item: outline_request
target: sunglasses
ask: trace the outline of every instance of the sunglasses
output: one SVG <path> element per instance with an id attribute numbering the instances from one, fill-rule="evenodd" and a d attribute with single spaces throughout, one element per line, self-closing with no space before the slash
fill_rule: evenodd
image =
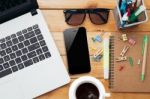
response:
<path id="1" fill-rule="evenodd" d="M 87 13 L 88 15 L 89 13 L 89 17 L 92 23 L 98 25 L 99 25 L 107 23 L 108 19 L 109 11 L 109 9 L 99 8 L 97 9 L 84 9 L 70 10 L 64 10 L 65 20 L 67 24 L 75 26 L 80 25 L 82 24 L 85 19 Z"/>

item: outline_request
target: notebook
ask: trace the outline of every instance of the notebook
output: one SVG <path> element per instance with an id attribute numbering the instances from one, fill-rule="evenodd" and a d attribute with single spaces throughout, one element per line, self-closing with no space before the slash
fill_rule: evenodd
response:
<path id="1" fill-rule="evenodd" d="M 127 42 L 129 41 L 123 42 L 120 38 L 122 34 L 120 33 L 114 33 L 112 37 L 110 37 L 110 62 L 109 85 L 111 91 L 114 92 L 150 92 L 150 56 L 150 41 L 149 39 L 148 45 L 147 60 L 146 67 L 145 80 L 143 81 L 141 81 L 142 60 L 142 47 L 143 39 L 145 34 L 135 33 L 128 33 L 127 36 L 129 38 L 135 39 L 136 43 L 135 45 L 132 45 Z M 125 45 L 130 47 L 125 55 L 125 56 L 130 57 L 132 57 L 133 61 L 133 67 L 129 62 L 127 57 L 127 61 L 117 62 L 116 63 L 115 58 L 119 57 L 122 50 Z M 141 65 L 138 65 L 138 60 L 140 59 L 141 61 Z M 124 67 L 121 71 L 120 68 L 122 66 Z M 147 36 L 150 38 L 150 35 Z"/>

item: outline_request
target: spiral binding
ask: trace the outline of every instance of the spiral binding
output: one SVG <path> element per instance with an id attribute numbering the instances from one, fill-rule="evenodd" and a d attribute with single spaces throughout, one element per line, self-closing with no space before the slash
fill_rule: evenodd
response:
<path id="1" fill-rule="evenodd" d="M 114 36 L 110 36 L 110 46 L 109 50 L 110 54 L 110 58 L 109 61 L 110 59 L 110 63 L 109 76 L 109 88 L 112 89 L 114 85 Z"/>

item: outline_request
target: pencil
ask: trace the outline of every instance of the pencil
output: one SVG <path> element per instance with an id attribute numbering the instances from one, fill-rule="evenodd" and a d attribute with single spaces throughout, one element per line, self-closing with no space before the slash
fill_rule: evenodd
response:
<path id="1" fill-rule="evenodd" d="M 144 53 L 143 60 L 142 67 L 141 80 L 144 81 L 145 77 L 146 61 L 147 54 L 148 42 L 148 36 L 146 36 L 148 35 L 144 36 L 144 42 L 145 44 L 144 49 Z"/>

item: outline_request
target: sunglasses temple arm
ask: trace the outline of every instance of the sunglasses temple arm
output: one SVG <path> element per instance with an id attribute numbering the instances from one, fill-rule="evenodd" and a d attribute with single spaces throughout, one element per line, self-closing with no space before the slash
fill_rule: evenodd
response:
<path id="1" fill-rule="evenodd" d="M 101 14 L 97 13 L 94 14 L 97 14 L 105 23 L 107 21 Z M 107 18 L 108 20 L 108 17 Z"/>

